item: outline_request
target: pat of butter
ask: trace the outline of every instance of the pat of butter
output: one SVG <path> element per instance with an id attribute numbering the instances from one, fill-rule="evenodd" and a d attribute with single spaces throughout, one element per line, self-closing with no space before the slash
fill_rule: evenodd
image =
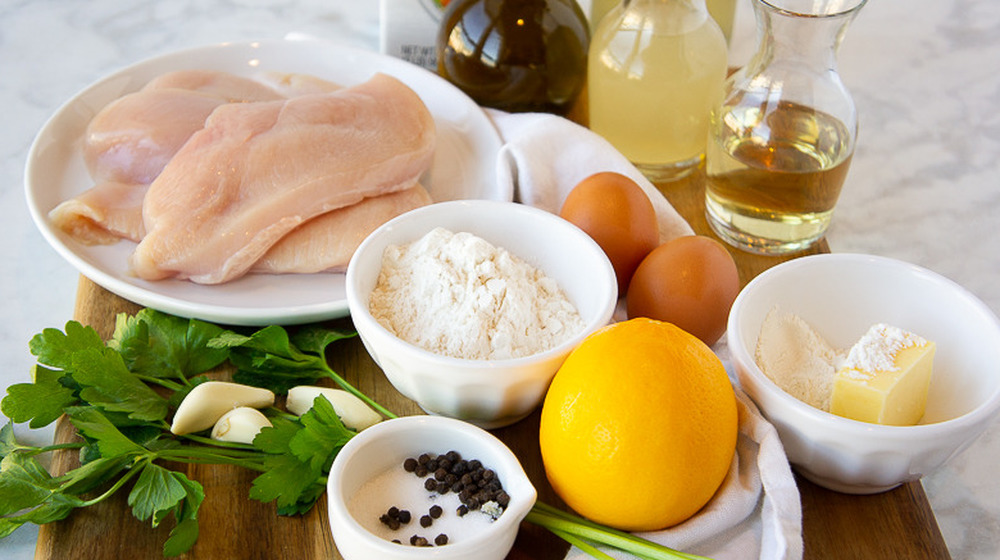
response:
<path id="1" fill-rule="evenodd" d="M 915 425 L 924 414 L 932 371 L 935 344 L 909 332 L 883 324 L 873 326 L 851 350 L 845 362 L 837 371 L 832 392 L 830 411 L 834 414 L 855 420 L 886 425 Z"/>

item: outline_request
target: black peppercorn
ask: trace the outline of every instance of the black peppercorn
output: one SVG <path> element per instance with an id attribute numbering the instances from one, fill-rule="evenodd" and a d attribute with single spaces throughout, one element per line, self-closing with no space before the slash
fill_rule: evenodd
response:
<path id="1" fill-rule="evenodd" d="M 426 538 L 417 535 L 413 535 L 410 539 L 410 544 L 414 546 L 427 546 L 428 542 Z"/>
<path id="2" fill-rule="evenodd" d="M 379 517 L 380 522 L 387 526 L 390 530 L 395 530 L 399 529 L 400 525 L 400 521 L 394 517 L 392 517 L 387 514 L 384 514 Z"/>

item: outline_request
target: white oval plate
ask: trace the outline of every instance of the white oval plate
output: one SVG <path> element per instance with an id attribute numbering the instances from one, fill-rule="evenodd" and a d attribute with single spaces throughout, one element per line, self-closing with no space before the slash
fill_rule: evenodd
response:
<path id="1" fill-rule="evenodd" d="M 92 84 L 61 107 L 42 128 L 31 147 L 26 166 L 26 198 L 34 222 L 48 242 L 81 273 L 113 293 L 144 306 L 182 316 L 235 325 L 299 324 L 348 315 L 343 273 L 271 275 L 252 274 L 222 285 L 201 285 L 182 280 L 143 281 L 129 274 L 127 260 L 136 245 L 127 241 L 105 246 L 84 246 L 53 226 L 47 217 L 51 208 L 94 185 L 81 154 L 81 139 L 89 120 L 108 103 L 141 87 L 159 74 L 180 69 L 210 69 L 250 76 L 269 71 L 306 73 L 347 86 L 365 81 L 377 71 L 393 75 L 416 91 L 434 116 L 437 127 L 437 144 L 433 166 L 421 180 L 435 201 L 462 199 L 513 200 L 510 188 L 496 185 L 495 160 L 501 144 L 498 133 L 484 111 L 457 88 L 433 73 L 396 58 L 316 40 L 279 40 L 247 43 L 228 43 L 186 50 L 142 61 Z"/>

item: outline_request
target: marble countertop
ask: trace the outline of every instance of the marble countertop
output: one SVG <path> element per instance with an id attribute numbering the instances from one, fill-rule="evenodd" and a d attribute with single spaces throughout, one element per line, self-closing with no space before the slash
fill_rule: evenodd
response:
<path id="1" fill-rule="evenodd" d="M 987 0 L 875 2 L 867 4 L 847 33 L 839 55 L 840 72 L 858 105 L 861 130 L 856 154 L 827 239 L 832 250 L 888 256 L 921 265 L 958 282 L 1000 314 L 1000 246 L 994 237 L 1000 229 L 1000 72 L 1000 3 Z M 133 62 L 186 47 L 305 34 L 372 50 L 379 48 L 378 2 L 338 0 L 85 0 L 5 0 L 0 7 L 0 105 L 7 107 L 0 136 L 0 221 L 12 227 L 0 248 L 2 309 L 0 316 L 0 352 L 4 357 L 0 388 L 29 380 L 32 359 L 27 346 L 31 336 L 47 327 L 61 327 L 72 317 L 78 273 L 49 247 L 31 222 L 23 193 L 23 170 L 30 144 L 43 123 L 65 101 L 92 82 Z M 1000 422 L 995 422 L 969 449 L 923 482 L 948 546 L 954 558 L 984 559 L 1000 558 L 1000 492 L 996 466 L 1000 461 Z M 753 47 L 753 21 L 747 0 L 739 0 L 731 54 L 734 63 L 745 61 Z M 33 558 L 37 528 L 25 526 L 0 542 L 0 555 L 11 560 Z M 18 425 L 18 437 L 37 443 L 51 442 L 50 430 L 30 432 Z"/>

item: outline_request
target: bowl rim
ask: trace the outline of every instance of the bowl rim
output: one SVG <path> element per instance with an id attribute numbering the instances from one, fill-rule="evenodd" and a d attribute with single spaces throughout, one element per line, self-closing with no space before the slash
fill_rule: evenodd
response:
<path id="1" fill-rule="evenodd" d="M 408 211 L 383 224 L 364 239 L 349 261 L 346 273 L 345 290 L 352 319 L 360 318 L 381 336 L 390 338 L 401 344 L 404 349 L 429 361 L 434 361 L 443 365 L 464 367 L 477 366 L 468 374 L 475 375 L 481 370 L 481 374 L 493 376 L 493 370 L 519 367 L 558 358 L 569 352 L 592 332 L 610 323 L 617 305 L 618 287 L 613 267 L 600 245 L 581 229 L 555 214 L 533 206 L 515 202 L 470 199 L 438 202 Z M 500 359 L 472 359 L 438 354 L 397 337 L 376 320 L 356 289 L 358 283 L 357 260 L 387 230 L 393 229 L 400 223 L 425 214 L 446 213 L 457 207 L 488 209 L 497 212 L 509 211 L 525 214 L 549 223 L 575 237 L 601 260 L 607 296 L 605 303 L 591 319 L 585 319 L 583 329 L 549 349 L 520 357 Z M 432 225 L 428 231 L 436 227 L 448 227 L 443 225 Z M 595 271 L 595 284 L 600 279 Z"/>
<path id="2" fill-rule="evenodd" d="M 354 455 L 368 442 L 403 431 L 419 430 L 424 431 L 454 431 L 470 439 L 479 439 L 495 451 L 490 460 L 503 463 L 505 469 L 512 472 L 519 487 L 523 487 L 522 491 L 511 495 L 510 504 L 488 529 L 480 532 L 467 540 L 448 544 L 447 557 L 454 557 L 458 554 L 479 550 L 493 543 L 497 536 L 508 531 L 518 532 L 520 523 L 537 499 L 537 490 L 524 471 L 520 462 L 508 446 L 491 433 L 468 422 L 448 417 L 418 414 L 389 419 L 369 427 L 351 438 L 339 451 L 330 469 L 327 484 L 327 510 L 336 510 L 341 523 L 354 533 L 351 537 L 360 538 L 380 552 L 397 556 L 411 551 L 372 533 L 361 524 L 350 511 L 346 498 L 340 490 L 340 482 Z M 412 551 L 415 558 L 421 558 L 422 548 L 416 548 Z M 332 531 L 335 520 L 331 514 L 329 521 Z M 505 489 L 515 486 L 507 479 Z M 436 556 L 432 547 L 426 557 Z M 499 471 L 497 464 L 489 467 Z"/>
<path id="3" fill-rule="evenodd" d="M 814 407 L 798 399 L 784 390 L 762 372 L 748 351 L 740 329 L 736 327 L 741 309 L 759 286 L 775 276 L 794 273 L 819 261 L 832 261 L 855 265 L 877 265 L 908 269 L 930 281 L 956 292 L 957 296 L 967 301 L 976 312 L 986 318 L 996 336 L 1000 338 L 1000 320 L 984 302 L 961 285 L 942 275 L 918 265 L 889 257 L 857 253 L 826 253 L 808 255 L 777 264 L 756 276 L 740 291 L 730 311 L 727 326 L 727 343 L 735 365 L 742 365 L 737 371 L 746 371 L 752 380 L 789 408 L 799 418 L 814 423 L 823 423 L 825 428 L 834 432 L 855 434 L 859 432 L 882 439 L 920 440 L 928 437 L 945 435 L 987 422 L 1000 411 L 1000 386 L 982 403 L 964 414 L 938 422 L 908 426 L 883 425 L 848 419 Z M 770 418 L 770 414 L 758 403 L 763 413 Z M 743 387 L 752 397 L 754 391 Z"/>

